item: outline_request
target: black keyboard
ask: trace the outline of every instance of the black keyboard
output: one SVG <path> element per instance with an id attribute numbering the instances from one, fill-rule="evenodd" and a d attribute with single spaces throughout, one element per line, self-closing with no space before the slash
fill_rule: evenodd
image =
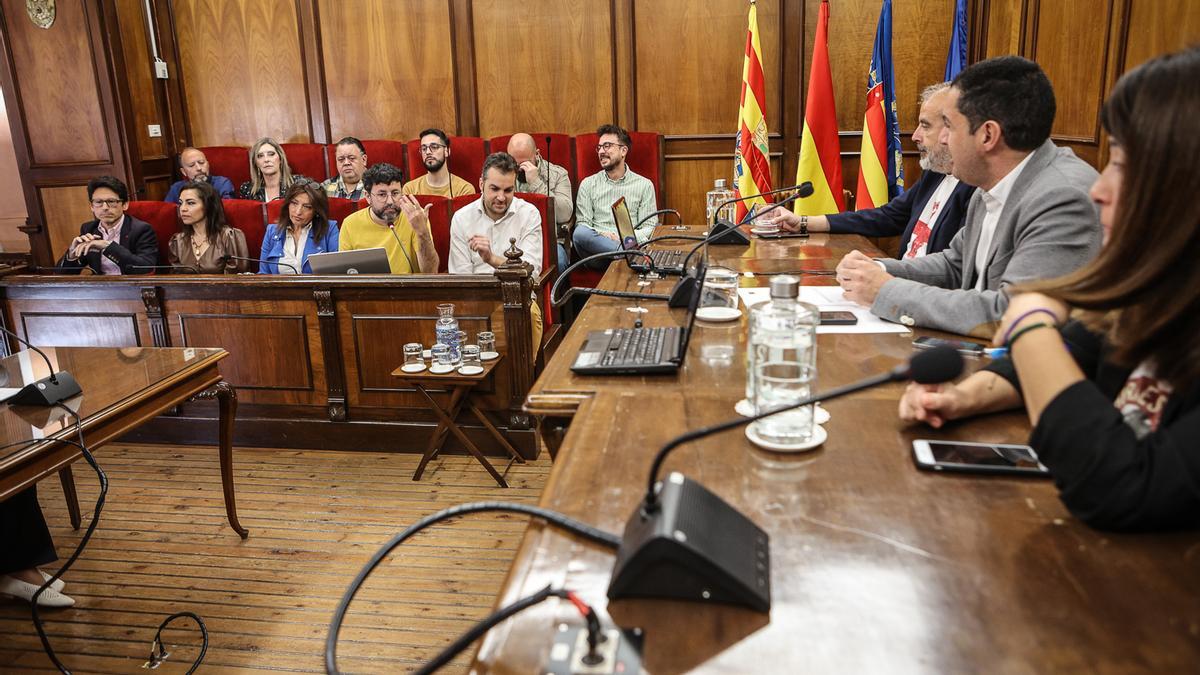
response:
<path id="1" fill-rule="evenodd" d="M 661 363 L 662 359 L 664 344 L 672 345 L 677 343 L 680 329 L 676 327 L 662 327 L 644 328 L 616 329 L 612 331 L 609 346 L 600 361 L 601 365 L 608 366 L 651 364 Z"/>
<path id="2" fill-rule="evenodd" d="M 679 250 L 653 250 L 648 252 L 656 267 L 660 268 L 679 267 L 682 263 L 684 252 Z"/>

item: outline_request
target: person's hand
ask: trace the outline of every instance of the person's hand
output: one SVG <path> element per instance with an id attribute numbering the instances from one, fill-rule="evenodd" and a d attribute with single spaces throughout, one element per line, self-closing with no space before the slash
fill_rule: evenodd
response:
<path id="1" fill-rule="evenodd" d="M 842 258 L 836 269 L 837 280 L 841 286 L 847 299 L 869 308 L 874 302 L 882 286 L 894 277 L 871 258 L 855 249 Z"/>
<path id="2" fill-rule="evenodd" d="M 67 257 L 73 260 L 77 259 L 88 252 L 90 242 L 99 238 L 97 234 L 87 233 L 74 238 L 71 242 L 68 248 L 69 253 Z"/>
<path id="3" fill-rule="evenodd" d="M 601 235 L 613 241 L 620 242 L 620 237 L 615 233 L 609 232 L 605 232 Z"/>
<path id="4" fill-rule="evenodd" d="M 781 207 L 774 209 L 762 216 L 760 222 L 768 224 L 775 224 L 779 226 L 781 230 L 789 232 L 795 232 L 799 230 L 800 217 L 787 208 Z"/>
<path id="5" fill-rule="evenodd" d="M 538 167 L 531 161 L 527 161 L 520 163 L 518 169 L 521 173 L 523 182 L 527 184 L 531 183 L 538 177 Z"/>
<path id="6" fill-rule="evenodd" d="M 963 416 L 967 406 L 966 396 L 960 388 L 953 384 L 940 384 L 930 385 L 909 383 L 899 403 L 899 417 L 906 422 L 923 422 L 934 428 L 940 428 L 948 421 Z"/>
<path id="7" fill-rule="evenodd" d="M 403 195 L 400 200 L 399 205 L 403 213 L 416 234 L 421 237 L 430 236 L 429 220 L 428 216 L 431 205 L 427 205 L 422 207 L 414 195 Z"/>
<path id="8" fill-rule="evenodd" d="M 493 256 L 490 239 L 483 235 L 473 235 L 467 242 L 470 250 L 476 252 L 486 262 L 491 262 Z"/>
<path id="9" fill-rule="evenodd" d="M 96 237 L 82 246 L 81 251 L 85 255 L 91 251 L 103 251 L 114 242 L 98 237 Z"/>
<path id="10" fill-rule="evenodd" d="M 1022 293 L 1011 298 L 992 342 L 993 346 L 1004 346 L 1004 339 L 1027 325 L 1052 322 L 1057 325 L 1063 325 L 1069 314 L 1069 307 L 1064 303 L 1041 293 Z M 1041 309 L 1046 311 L 1033 311 Z"/>

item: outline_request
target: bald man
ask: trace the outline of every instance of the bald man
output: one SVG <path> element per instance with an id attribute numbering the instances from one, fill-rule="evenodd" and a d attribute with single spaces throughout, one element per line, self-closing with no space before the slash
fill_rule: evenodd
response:
<path id="1" fill-rule="evenodd" d="M 187 147 L 179 154 L 179 167 L 184 178 L 171 186 L 163 201 L 178 203 L 180 193 L 185 184 L 191 181 L 209 182 L 222 199 L 235 197 L 234 187 L 228 178 L 221 176 L 211 176 L 208 160 L 202 151 L 193 147 Z"/>
<path id="2" fill-rule="evenodd" d="M 557 231 L 559 243 L 559 270 L 565 269 L 567 261 L 566 247 L 562 243 L 568 235 L 574 211 L 572 196 L 572 188 L 567 170 L 549 161 L 541 156 L 533 137 L 526 133 L 516 133 L 510 139 L 507 146 L 507 151 L 518 163 L 516 191 L 552 195 L 554 199 L 555 220 L 558 226 Z"/>

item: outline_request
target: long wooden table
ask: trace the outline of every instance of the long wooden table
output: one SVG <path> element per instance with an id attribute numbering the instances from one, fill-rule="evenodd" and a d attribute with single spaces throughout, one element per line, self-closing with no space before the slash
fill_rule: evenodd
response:
<path id="1" fill-rule="evenodd" d="M 218 364 L 229 355 L 224 349 L 188 348 L 129 348 L 50 347 L 43 349 L 58 371 L 68 371 L 78 381 L 83 393 L 65 402 L 80 419 L 84 441 L 91 451 L 184 402 L 196 398 L 216 398 L 220 409 L 219 452 L 223 490 L 229 524 L 243 539 L 248 535 L 237 519 L 232 469 L 232 440 L 237 401 L 235 390 L 223 380 Z M 59 407 L 3 405 L 0 410 L 0 501 L 57 472 L 62 479 L 73 525 L 79 527 L 79 513 L 69 466 L 83 457 L 78 447 L 68 442 L 77 440 L 74 417 Z M 17 387 L 49 375 L 43 358 L 28 350 L 0 359 L 0 375 L 6 387 Z"/>
<path id="2" fill-rule="evenodd" d="M 532 521 L 496 603 L 504 606 L 549 584 L 575 590 L 609 622 L 645 631 L 645 665 L 650 673 L 953 672 L 1194 672 L 1200 660 L 1200 534 L 1119 535 L 1092 530 L 1068 515 L 1050 481 L 934 474 L 916 470 L 909 449 L 914 438 L 953 438 L 992 442 L 1024 442 L 1029 424 L 1018 412 L 992 415 L 937 430 L 900 424 L 895 407 L 903 386 L 896 383 L 827 404 L 829 438 L 818 451 L 788 456 L 758 450 L 735 430 L 681 447 L 668 460 L 663 472 L 680 471 L 712 490 L 762 527 L 771 537 L 773 607 L 768 615 L 720 605 L 656 600 L 606 601 L 614 553 Z M 627 300 L 593 297 L 526 400 L 548 443 L 563 440 L 540 504 L 618 534 L 642 497 L 650 460 L 660 445 L 683 431 L 733 417 L 733 406 L 744 394 L 745 322 L 697 325 L 684 366 L 678 375 L 643 377 L 578 377 L 568 369 L 588 331 L 634 323 Z M 533 673 L 544 669 L 557 625 L 580 623 L 571 603 L 547 601 L 493 629 L 479 647 L 472 673 Z M 863 238 L 816 235 L 807 240 L 757 241 L 748 247 L 711 247 L 710 262 L 757 273 L 831 268 L 850 249 L 874 250 Z M 910 355 L 912 335 L 827 335 L 818 340 L 819 389 L 831 388 L 893 367 Z M 644 302 L 646 326 L 679 324 L 685 313 Z M 623 264 L 612 264 L 602 286 L 635 291 L 638 281 Z M 665 292 L 673 282 L 666 279 L 643 290 Z M 804 277 L 804 284 L 833 284 L 829 277 Z M 766 284 L 761 276 L 743 283 Z"/>

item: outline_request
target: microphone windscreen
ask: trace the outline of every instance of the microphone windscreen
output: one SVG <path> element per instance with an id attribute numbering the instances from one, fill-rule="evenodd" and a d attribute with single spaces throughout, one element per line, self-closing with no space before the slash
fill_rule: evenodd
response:
<path id="1" fill-rule="evenodd" d="M 800 198 L 805 198 L 810 196 L 814 193 L 814 189 L 813 185 L 811 181 L 806 181 L 799 186 L 798 190 L 798 194 Z"/>
<path id="2" fill-rule="evenodd" d="M 923 384 L 936 384 L 946 382 L 954 379 L 960 375 L 964 366 L 963 358 L 954 348 L 942 346 L 920 351 L 913 355 L 909 364 L 909 376 L 913 381 Z"/>

